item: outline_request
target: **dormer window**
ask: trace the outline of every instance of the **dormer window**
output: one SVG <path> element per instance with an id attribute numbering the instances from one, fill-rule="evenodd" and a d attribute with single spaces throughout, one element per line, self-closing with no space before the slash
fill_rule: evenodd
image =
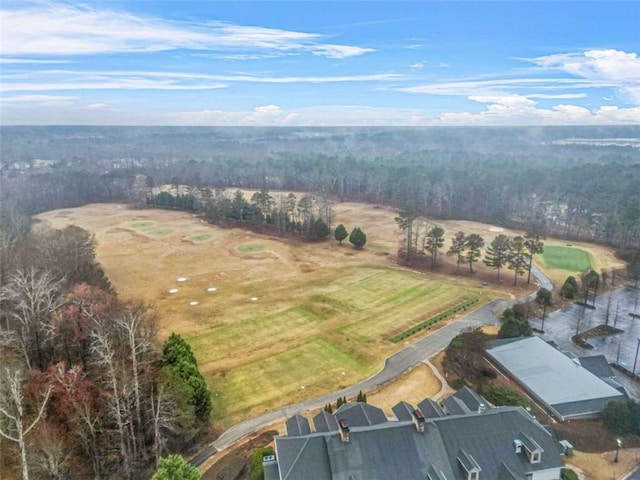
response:
<path id="1" fill-rule="evenodd" d="M 531 455 L 531 462 L 532 464 L 536 463 L 540 463 L 541 457 L 540 452 L 538 451 L 534 451 Z"/>
<path id="2" fill-rule="evenodd" d="M 481 468 L 473 457 L 464 450 L 460 449 L 458 453 L 457 459 L 462 468 L 467 474 L 467 480 L 479 480 L 479 475 Z"/>
<path id="3" fill-rule="evenodd" d="M 520 438 L 514 441 L 514 444 L 516 444 L 516 453 L 520 452 L 522 448 L 518 448 L 518 444 L 522 447 L 524 447 L 524 452 L 527 458 L 531 464 L 541 463 L 541 455 L 543 452 L 543 450 L 537 442 L 533 438 L 528 435 L 521 432 L 520 434 Z"/>

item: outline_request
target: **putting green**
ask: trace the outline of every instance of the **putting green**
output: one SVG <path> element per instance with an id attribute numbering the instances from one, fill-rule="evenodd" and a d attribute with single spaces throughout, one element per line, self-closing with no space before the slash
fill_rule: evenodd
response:
<path id="1" fill-rule="evenodd" d="M 155 230 L 147 232 L 146 233 L 147 235 L 154 236 L 165 236 L 170 234 L 174 231 L 170 229 L 157 229 L 159 230 Z"/>
<path id="2" fill-rule="evenodd" d="M 246 244 L 239 247 L 238 246 L 238 251 L 245 253 L 256 252 L 261 251 L 264 249 L 264 245 L 254 244 Z"/>
<path id="3" fill-rule="evenodd" d="M 573 272 L 580 272 L 592 268 L 592 262 L 591 255 L 586 251 L 576 247 L 560 246 L 548 246 L 544 245 L 544 252 L 541 256 L 541 261 L 548 267 Z"/>
<path id="4" fill-rule="evenodd" d="M 213 235 L 209 234 L 195 234 L 197 235 L 193 235 L 186 237 L 186 240 L 194 242 L 203 242 L 209 240 L 213 238 Z"/>
<path id="5" fill-rule="evenodd" d="M 140 221 L 142 222 L 137 222 L 130 224 L 131 229 L 132 228 L 141 229 L 148 228 L 155 225 L 155 222 L 147 221 Z"/>

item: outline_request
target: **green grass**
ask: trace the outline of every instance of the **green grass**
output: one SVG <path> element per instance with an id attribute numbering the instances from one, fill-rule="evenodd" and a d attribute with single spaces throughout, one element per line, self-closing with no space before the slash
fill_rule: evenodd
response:
<path id="1" fill-rule="evenodd" d="M 201 242 L 209 240 L 213 238 L 213 235 L 209 234 L 195 234 L 197 235 L 193 235 L 186 237 L 186 241 L 187 240 L 194 242 Z"/>
<path id="2" fill-rule="evenodd" d="M 373 373 L 381 367 L 384 358 L 398 349 L 389 339 L 441 313 L 457 308 L 462 301 L 478 298 L 483 302 L 489 299 L 489 293 L 479 287 L 458 284 L 439 277 L 424 276 L 387 268 L 363 266 L 354 268 L 333 269 L 323 277 L 301 278 L 296 283 L 270 284 L 268 291 L 257 294 L 261 301 L 257 303 L 238 302 L 238 311 L 234 313 L 225 307 L 226 314 L 208 328 L 188 339 L 213 390 L 217 392 L 215 413 L 217 422 L 227 426 L 246 417 L 314 395 L 318 395 L 355 381 Z M 352 377 L 342 379 L 341 371 L 351 371 Z"/>
<path id="3" fill-rule="evenodd" d="M 147 235 L 154 236 L 165 236 L 170 234 L 174 231 L 170 229 L 157 229 L 159 230 L 155 230 L 147 232 L 146 233 Z"/>
<path id="4" fill-rule="evenodd" d="M 349 381 L 368 373 L 368 370 L 350 355 L 323 338 L 316 337 L 303 344 L 278 354 L 247 363 L 224 374 L 219 373 L 208 379 L 209 383 L 215 385 L 214 391 L 220 395 L 217 399 L 214 395 L 214 423 L 232 424 L 239 419 L 279 407 L 316 393 L 320 394 L 346 385 Z M 341 374 L 348 371 L 348 376 Z"/>
<path id="5" fill-rule="evenodd" d="M 130 227 L 134 228 L 139 229 L 147 228 L 155 225 L 155 222 L 147 221 L 140 221 L 142 222 L 137 222 L 130 224 Z"/>
<path id="6" fill-rule="evenodd" d="M 592 268 L 591 255 L 586 251 L 575 247 L 559 246 L 544 246 L 544 252 L 541 256 L 542 262 L 548 267 L 573 272 L 580 272 Z"/>
<path id="7" fill-rule="evenodd" d="M 238 247 L 239 251 L 244 253 L 257 252 L 261 251 L 265 248 L 264 247 L 263 245 L 255 244 L 248 244 Z"/>

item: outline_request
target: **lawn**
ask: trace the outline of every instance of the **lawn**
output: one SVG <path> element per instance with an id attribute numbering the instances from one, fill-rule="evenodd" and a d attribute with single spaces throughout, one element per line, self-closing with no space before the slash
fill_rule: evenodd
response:
<path id="1" fill-rule="evenodd" d="M 580 272 L 592 268 L 592 262 L 590 253 L 579 248 L 566 246 L 544 246 L 544 252 L 541 256 L 542 262 L 548 267 L 573 272 Z"/>
<path id="2" fill-rule="evenodd" d="M 287 242 L 238 229 L 215 228 L 186 213 L 162 210 L 132 210 L 120 205 L 92 205 L 39 215 L 57 229 L 73 223 L 92 232 L 96 237 L 98 258 L 122 299 L 141 299 L 156 306 L 162 339 L 175 330 L 190 341 L 200 367 L 214 393 L 214 420 L 221 429 L 255 414 L 350 385 L 380 370 L 385 357 L 403 347 L 406 342 L 393 344 L 389 338 L 469 298 L 479 298 L 478 307 L 500 294 L 476 279 L 417 273 L 396 267 L 391 261 L 399 240 L 393 211 L 350 204 L 335 205 L 336 220 L 348 226 L 360 225 L 371 238 L 362 252 L 330 240 L 318 243 Z M 427 334 L 427 330 L 410 338 L 411 342 Z"/>

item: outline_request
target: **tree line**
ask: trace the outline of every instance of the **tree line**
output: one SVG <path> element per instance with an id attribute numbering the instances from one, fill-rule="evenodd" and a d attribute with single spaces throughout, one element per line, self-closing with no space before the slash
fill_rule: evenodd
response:
<path id="1" fill-rule="evenodd" d="M 149 475 L 164 454 L 191 447 L 206 430 L 212 405 L 210 394 L 187 342 L 173 334 L 161 348 L 158 342 L 156 317 L 153 308 L 138 302 L 121 301 L 95 259 L 95 242 L 87 232 L 77 227 L 55 230 L 40 226 L 28 230 L 30 219 L 14 214 L 13 223 L 1 223 L 2 283 L 0 287 L 0 447 L 0 468 L 26 480 L 30 478 L 141 478 Z"/>

